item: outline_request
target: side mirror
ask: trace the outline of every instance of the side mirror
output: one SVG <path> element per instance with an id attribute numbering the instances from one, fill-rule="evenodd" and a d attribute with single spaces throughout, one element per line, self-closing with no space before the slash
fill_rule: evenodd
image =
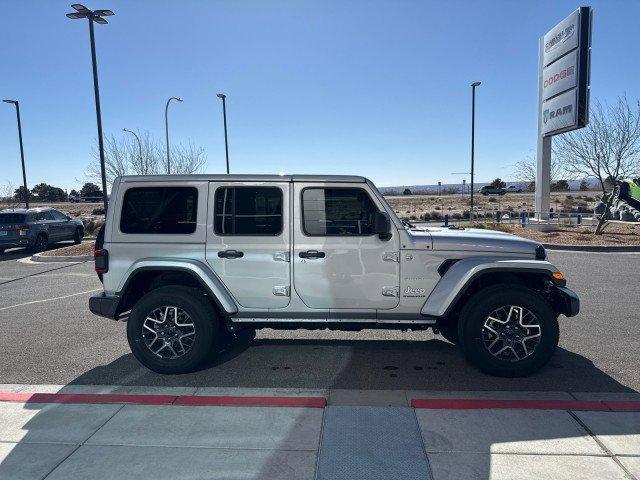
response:
<path id="1" fill-rule="evenodd" d="M 374 233 L 378 235 L 380 239 L 386 241 L 391 238 L 391 223 L 389 215 L 385 212 L 376 212 L 374 220 Z"/>
<path id="2" fill-rule="evenodd" d="M 70 216 L 66 215 L 65 218 L 66 216 L 66 221 L 71 221 L 72 219 Z"/>

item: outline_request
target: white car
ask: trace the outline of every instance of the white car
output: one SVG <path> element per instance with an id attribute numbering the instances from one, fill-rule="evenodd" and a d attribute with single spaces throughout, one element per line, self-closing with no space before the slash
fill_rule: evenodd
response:
<path id="1" fill-rule="evenodd" d="M 218 346 L 244 332 L 250 339 L 258 328 L 359 330 L 364 328 L 416 330 L 433 329 L 460 346 L 467 358 L 485 372 L 508 377 L 527 375 L 542 367 L 551 357 L 558 342 L 558 315 L 573 316 L 579 312 L 579 298 L 566 287 L 563 275 L 548 261 L 542 244 L 506 233 L 463 228 L 419 228 L 399 219 L 375 186 L 364 177 L 319 175 L 151 175 L 118 177 L 114 182 L 105 227 L 96 240 L 95 265 L 105 290 L 89 299 L 91 312 L 114 319 L 127 318 L 127 335 L 133 354 L 143 365 L 159 373 L 184 373 L 194 370 L 218 350 Z"/>
<path id="2" fill-rule="evenodd" d="M 524 190 L 520 187 L 513 185 L 511 185 L 507 187 L 506 192 L 509 193 L 522 193 L 523 191 Z"/>

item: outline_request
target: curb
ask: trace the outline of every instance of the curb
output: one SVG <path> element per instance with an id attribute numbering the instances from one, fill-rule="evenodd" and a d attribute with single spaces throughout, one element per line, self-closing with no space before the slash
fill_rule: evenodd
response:
<path id="1" fill-rule="evenodd" d="M 43 256 L 40 252 L 31 256 L 31 261 L 35 262 L 44 263 L 59 263 L 80 262 L 93 261 L 95 257 L 91 256 Z"/>
<path id="2" fill-rule="evenodd" d="M 612 412 L 633 411 L 640 411 L 640 401 L 615 401 L 605 400 L 599 401 L 577 400 L 509 400 L 474 399 L 413 399 L 410 403 L 411 408 L 430 409 L 464 410 L 471 409 L 515 409 L 538 410 L 561 410 L 584 411 L 608 411 Z"/>
<path id="3" fill-rule="evenodd" d="M 254 406 L 324 408 L 327 404 L 326 397 L 289 397 L 245 396 L 209 396 L 181 395 L 143 394 L 125 394 L 55 393 L 7 392 L 0 392 L 0 402 L 41 403 L 70 404 L 128 404 L 154 406 L 165 405 L 188 406 Z"/>
<path id="4" fill-rule="evenodd" d="M 553 250 L 578 251 L 589 252 L 640 252 L 640 245 L 619 245 L 605 246 L 575 245 L 555 244 L 543 243 L 543 245 L 546 249 Z"/>

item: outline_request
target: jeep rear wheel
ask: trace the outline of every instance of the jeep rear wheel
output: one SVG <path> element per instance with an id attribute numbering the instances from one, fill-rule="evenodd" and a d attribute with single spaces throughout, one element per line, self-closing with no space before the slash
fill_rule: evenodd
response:
<path id="1" fill-rule="evenodd" d="M 536 371 L 546 364 L 554 353 L 558 343 L 559 331 L 557 317 L 549 303 L 535 291 L 519 285 L 503 284 L 488 287 L 475 294 L 467 301 L 460 314 L 459 329 L 460 346 L 468 360 L 483 371 L 492 375 L 507 377 L 525 376 Z"/>
<path id="2" fill-rule="evenodd" d="M 48 239 L 46 234 L 42 233 L 37 236 L 35 241 L 32 247 L 31 246 L 32 251 L 37 253 L 46 251 L 48 246 Z"/>
<path id="3" fill-rule="evenodd" d="M 132 310 L 127 323 L 127 334 L 129 345 L 136 359 L 149 369 L 158 373 L 169 374 L 187 373 L 193 371 L 212 355 L 220 339 L 219 325 L 216 312 L 209 301 L 201 293 L 198 289 L 174 285 L 157 288 L 148 293 L 137 302 Z"/>

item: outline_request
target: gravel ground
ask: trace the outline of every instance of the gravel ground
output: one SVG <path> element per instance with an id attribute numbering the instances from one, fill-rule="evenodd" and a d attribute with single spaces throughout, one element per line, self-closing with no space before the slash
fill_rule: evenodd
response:
<path id="1" fill-rule="evenodd" d="M 67 247 L 59 248 L 53 250 L 49 250 L 43 253 L 42 256 L 89 256 L 93 255 L 95 240 L 89 240 L 77 245 L 72 245 Z"/>

